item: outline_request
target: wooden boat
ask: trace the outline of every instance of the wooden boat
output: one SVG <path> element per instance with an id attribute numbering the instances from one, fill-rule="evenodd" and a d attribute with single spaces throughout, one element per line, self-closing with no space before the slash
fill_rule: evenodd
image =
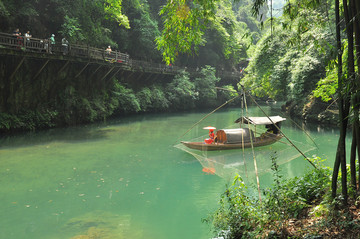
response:
<path id="1" fill-rule="evenodd" d="M 242 117 L 236 120 L 235 123 L 251 124 L 255 125 L 255 133 L 256 131 L 256 125 L 264 125 L 268 130 L 257 138 L 252 130 L 248 128 L 226 129 L 221 129 L 216 132 L 215 142 L 209 143 L 207 139 L 203 142 L 199 142 L 181 141 L 181 143 L 189 148 L 198 150 L 207 151 L 221 150 L 238 149 L 253 147 L 258 147 L 267 145 L 272 144 L 276 142 L 282 138 L 281 132 L 279 131 L 280 127 L 280 123 L 286 119 L 279 116 L 273 116 L 269 117 Z"/>

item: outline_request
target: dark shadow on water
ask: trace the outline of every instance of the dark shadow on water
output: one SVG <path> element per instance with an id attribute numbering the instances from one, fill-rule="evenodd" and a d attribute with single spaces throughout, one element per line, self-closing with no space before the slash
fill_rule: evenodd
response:
<path id="1" fill-rule="evenodd" d="M 11 135 L 4 136 L 0 137 L 0 149 L 7 147 L 31 146 L 45 144 L 58 141 L 72 143 L 76 143 L 82 141 L 91 141 L 98 140 L 106 138 L 108 133 L 114 131 L 113 129 L 100 128 L 98 125 L 86 125 L 88 126 L 83 126 L 63 128 L 44 130 L 33 132 L 18 133 Z"/>
<path id="2" fill-rule="evenodd" d="M 0 149 L 3 148 L 15 147 L 30 146 L 45 144 L 53 142 L 61 142 L 76 143 L 86 141 L 93 141 L 106 139 L 108 137 L 108 133 L 114 132 L 117 130 L 109 128 L 118 125 L 128 125 L 138 122 L 143 122 L 153 120 L 166 119 L 167 117 L 182 116 L 189 113 L 184 112 L 182 113 L 164 113 L 142 114 L 128 116 L 114 117 L 103 122 L 89 124 L 71 127 L 48 129 L 31 132 L 19 132 L 8 135 L 0 135 Z"/>

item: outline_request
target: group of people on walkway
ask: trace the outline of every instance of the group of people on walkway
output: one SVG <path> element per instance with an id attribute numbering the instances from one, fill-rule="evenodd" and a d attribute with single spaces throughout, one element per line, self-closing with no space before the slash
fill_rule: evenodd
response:
<path id="1" fill-rule="evenodd" d="M 25 44 L 25 47 L 32 47 L 31 42 L 32 34 L 31 36 L 30 31 L 27 31 L 24 36 L 24 39 L 23 37 L 19 29 L 20 28 L 18 28 L 14 30 L 13 35 L 17 37 L 19 47 L 23 47 Z M 49 53 L 52 54 L 55 48 L 56 41 L 55 38 L 55 34 L 51 34 L 49 38 L 44 40 L 40 40 L 40 42 L 43 46 L 44 50 Z M 68 40 L 64 37 L 63 36 L 61 43 L 61 50 L 64 55 L 68 54 L 69 50 L 69 44 Z"/>
<path id="2" fill-rule="evenodd" d="M 69 42 L 65 37 L 62 38 L 61 43 L 56 41 L 55 34 L 51 34 L 49 38 L 43 39 L 37 38 L 33 38 L 29 31 L 23 36 L 18 28 L 14 30 L 12 35 L 15 37 L 15 42 L 12 38 L 9 42 L 13 47 L 14 43 L 18 49 L 37 51 L 44 52 L 51 54 L 56 53 L 61 53 L 64 55 L 68 55 L 71 50 Z M 118 51 L 113 51 L 110 45 L 103 51 L 103 58 L 105 61 L 121 63 L 128 63 L 130 58 L 127 53 L 121 53 Z M 89 46 L 81 46 L 73 45 L 74 50 L 74 54 L 80 53 L 80 55 L 85 53 L 90 55 L 89 50 Z"/>
<path id="3" fill-rule="evenodd" d="M 26 44 L 24 45 L 28 45 L 29 41 L 32 36 L 30 33 L 30 31 L 27 31 L 24 36 L 25 38 L 25 42 L 24 41 L 23 43 L 23 38 L 21 33 L 19 29 L 18 28 L 14 30 L 13 35 L 17 37 L 18 41 L 18 45 L 23 47 L 24 43 Z"/>

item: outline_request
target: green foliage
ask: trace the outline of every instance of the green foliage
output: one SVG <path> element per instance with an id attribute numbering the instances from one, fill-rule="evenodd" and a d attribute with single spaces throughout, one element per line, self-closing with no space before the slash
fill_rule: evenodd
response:
<path id="1" fill-rule="evenodd" d="M 140 104 L 135 95 L 132 89 L 127 88 L 119 83 L 120 82 L 115 81 L 114 86 L 113 92 L 112 92 L 114 97 L 119 103 L 119 108 L 115 111 L 118 112 L 127 113 L 136 112 L 140 111 Z"/>
<path id="2" fill-rule="evenodd" d="M 211 216 L 204 221 L 209 223 L 212 222 L 213 229 L 217 234 L 228 231 L 230 234 L 230 238 L 247 238 L 254 237 L 262 231 L 265 224 L 266 223 L 264 215 L 258 199 L 247 196 L 249 193 L 245 184 L 239 175 L 237 175 L 234 180 L 233 184 L 229 187 L 226 190 L 221 196 L 219 209 Z"/>
<path id="3" fill-rule="evenodd" d="M 266 231 L 275 230 L 281 233 L 283 224 L 288 219 L 298 217 L 304 208 L 306 208 L 322 199 L 326 191 L 329 187 L 331 171 L 327 168 L 323 167 L 319 158 L 312 159 L 318 168 L 308 172 L 302 177 L 297 177 L 290 179 L 284 179 L 276 162 L 276 157 L 272 154 L 271 159 L 273 163 L 272 168 L 274 176 L 274 183 L 272 187 L 264 190 L 265 198 L 261 204 L 257 198 L 252 197 L 246 186 L 239 176 L 236 176 L 233 184 L 226 189 L 225 193 L 221 196 L 219 209 L 204 221 L 212 224 L 215 234 L 220 234 L 226 231 L 230 233 L 229 238 L 253 238 L 257 237 L 261 238 L 265 235 Z M 326 212 L 319 209 L 313 209 L 314 213 Z"/>
<path id="4" fill-rule="evenodd" d="M 311 93 L 314 87 L 319 80 L 324 74 L 323 70 L 319 71 L 319 69 L 324 69 L 324 67 L 318 59 L 314 57 L 307 54 L 300 57 L 293 62 L 293 66 L 291 80 L 289 85 L 290 85 L 291 94 L 294 99 L 298 101 L 305 98 L 309 94 Z"/>
<path id="5" fill-rule="evenodd" d="M 75 111 L 78 116 L 76 119 L 87 119 L 87 121 L 92 122 L 94 122 L 95 121 L 97 117 L 97 113 L 92 104 L 87 98 L 79 97 L 77 97 L 77 101 L 75 105 L 74 104 Z"/>
<path id="6" fill-rule="evenodd" d="M 218 90 L 217 95 L 218 102 L 226 102 L 231 99 L 237 96 L 238 96 L 238 94 L 232 85 L 226 85 L 221 87 L 223 89 Z M 236 100 L 229 104 L 239 106 L 241 102 L 241 100 L 239 97 L 238 100 Z"/>
<path id="7" fill-rule="evenodd" d="M 289 60 L 281 60 L 286 53 L 288 49 L 284 45 L 283 41 L 279 40 L 286 37 L 286 33 L 279 30 L 276 35 L 272 36 L 269 31 L 258 43 L 256 49 L 247 69 L 248 74 L 246 74 L 244 78 L 242 83 L 248 88 L 252 88 L 252 92 L 259 97 L 263 97 L 269 95 L 269 94 L 276 99 L 278 99 L 278 96 L 283 97 L 283 94 L 280 94 L 280 92 L 284 92 L 286 89 L 287 82 L 282 82 L 278 84 L 274 84 L 275 80 L 272 79 L 273 72 L 277 72 L 283 75 L 287 75 L 289 69 L 284 68 L 278 64 L 284 65 Z M 279 75 L 275 75 L 275 79 L 279 79 Z M 281 88 L 275 88 L 275 86 L 279 86 L 280 84 Z M 293 56 L 294 54 L 287 53 Z M 287 59 L 289 57 L 284 57 Z"/>
<path id="8" fill-rule="evenodd" d="M 220 79 L 221 78 L 217 78 L 215 74 L 216 72 L 215 68 L 210 66 L 206 66 L 200 70 L 201 77 L 199 77 L 194 79 L 195 88 L 198 93 L 199 96 L 198 105 L 207 106 L 211 106 L 216 105 L 217 94 L 216 87 L 215 89 L 216 84 Z"/>
<path id="9" fill-rule="evenodd" d="M 0 17 L 6 17 L 10 15 L 3 2 L 0 0 Z"/>
<path id="10" fill-rule="evenodd" d="M 322 167 L 319 163 L 320 159 L 318 158 L 311 160 L 318 165 L 319 168 L 307 173 L 302 177 L 297 177 L 285 181 L 282 177 L 274 156 L 272 156 L 272 160 L 273 164 L 272 169 L 274 173 L 274 181 L 275 183 L 273 187 L 265 190 L 264 193 L 266 196 L 264 203 L 264 207 L 271 220 L 280 220 L 280 221 L 298 217 L 302 210 L 322 198 L 325 193 L 325 190 L 329 187 L 330 181 L 330 169 Z"/>
<path id="11" fill-rule="evenodd" d="M 190 3 L 184 0 L 173 0 L 166 3 L 161 10 L 159 14 L 163 16 L 164 24 L 161 36 L 156 39 L 158 49 L 162 51 L 164 61 L 168 64 L 172 63 L 178 55 L 180 53 L 192 53 L 192 51 L 197 51 L 199 45 L 203 44 L 204 27 L 210 18 L 214 17 L 215 11 L 215 3 L 217 0 L 208 1 L 202 0 L 195 0 Z"/>
<path id="12" fill-rule="evenodd" d="M 167 94 L 167 98 L 171 103 L 172 108 L 178 110 L 191 109 L 195 107 L 195 101 L 196 101 L 198 97 L 198 93 L 195 91 L 195 87 L 194 83 L 190 81 L 190 75 L 189 73 L 185 71 L 181 71 L 181 72 L 177 74 L 172 82 L 167 85 L 166 90 Z"/>
<path id="13" fill-rule="evenodd" d="M 28 110 L 26 111 L 22 111 L 15 115 L 4 113 L 0 113 L 0 131 L 19 130 L 32 130 L 44 128 L 50 128 L 56 126 L 54 121 L 58 115 L 58 111 L 43 110 L 45 111 L 32 111 Z"/>
<path id="14" fill-rule="evenodd" d="M 145 112 L 152 111 L 163 111 L 168 109 L 172 103 L 172 102 L 167 99 L 165 92 L 163 87 L 159 85 L 154 85 L 149 88 L 150 87 L 145 87 L 143 88 L 138 92 L 136 94 L 137 101 L 139 102 L 141 109 L 141 111 Z"/>
<path id="15" fill-rule="evenodd" d="M 151 90 L 147 87 L 145 87 L 140 90 L 140 91 L 136 93 L 136 97 L 138 100 L 140 104 L 141 111 L 145 112 L 149 110 L 147 109 L 150 109 L 152 104 L 152 94 Z"/>
<path id="16" fill-rule="evenodd" d="M 253 93 L 261 97 L 270 97 L 279 100 L 290 100 L 301 101 L 315 89 L 317 82 L 325 76 L 325 68 L 329 61 L 333 56 L 333 49 L 334 41 L 331 35 L 332 29 L 327 25 L 323 24 L 327 21 L 321 14 L 323 10 L 315 10 L 303 8 L 294 19 L 284 16 L 280 18 L 274 19 L 273 24 L 272 35 L 269 30 L 259 41 L 253 54 L 252 59 L 247 69 L 247 74 L 243 80 L 243 84 L 249 88 L 251 88 Z"/>
<path id="17" fill-rule="evenodd" d="M 105 0 L 104 7 L 105 13 L 107 13 L 107 17 L 108 16 L 116 20 L 119 24 L 119 25 L 123 25 L 126 26 L 124 27 L 129 29 L 130 27 L 128 18 L 126 15 L 122 14 L 122 8 L 121 3 L 122 5 L 122 0 Z"/>
<path id="18" fill-rule="evenodd" d="M 133 57 L 142 58 L 145 56 L 151 57 L 159 61 L 161 60 L 161 54 L 157 51 L 155 41 L 156 37 L 160 36 L 160 32 L 158 28 L 158 23 L 152 19 L 149 13 L 143 9 L 135 10 L 140 16 L 136 18 L 132 19 L 132 31 L 128 33 L 131 38 L 131 42 L 130 42 L 128 51 L 131 51 Z"/>
<path id="19" fill-rule="evenodd" d="M 79 23 L 77 18 L 71 18 L 67 15 L 65 15 L 64 19 L 64 23 L 62 24 L 61 29 L 59 32 L 61 34 L 66 37 L 71 42 L 79 42 L 84 40 L 85 38 L 83 34 L 82 33 L 81 25 Z"/>
<path id="20" fill-rule="evenodd" d="M 229 1 L 220 1 L 217 5 L 217 10 L 215 16 L 211 22 L 211 28 L 214 33 L 215 40 L 211 38 L 207 41 L 213 41 L 214 49 L 220 49 L 223 56 L 230 64 L 235 65 L 242 59 L 247 58 L 246 48 L 251 44 L 251 40 L 249 36 L 250 32 L 245 22 L 238 22 L 236 18 L 236 12 L 233 11 L 233 4 Z M 221 64 L 219 61 L 217 65 Z"/>
<path id="21" fill-rule="evenodd" d="M 326 77 L 322 79 L 317 83 L 317 87 L 313 92 L 315 97 L 320 97 L 322 101 L 327 102 L 335 98 L 335 94 L 337 90 L 338 82 L 338 78 L 337 69 L 334 64 L 330 64 L 326 69 Z"/>
<path id="22" fill-rule="evenodd" d="M 151 103 L 152 101 L 152 110 L 155 111 L 163 111 L 169 108 L 170 107 L 170 103 L 166 97 L 163 87 L 159 85 L 154 85 L 150 88 L 152 92 Z"/>
<path id="23" fill-rule="evenodd" d="M 183 0 L 178 0 L 174 1 L 168 1 L 159 13 L 163 16 L 164 26 L 161 36 L 157 37 L 156 41 L 158 49 L 162 52 L 163 60 L 168 64 L 174 62 L 183 52 L 190 55 L 199 54 L 198 60 L 205 63 L 201 65 L 210 64 L 214 66 L 222 65 L 223 66 L 235 65 L 242 59 L 247 59 L 247 48 L 258 39 L 259 28 L 257 20 L 250 15 L 251 2 L 247 1 L 237 4 L 227 0 L 210 0 L 212 1 L 196 0 L 191 2 Z"/>

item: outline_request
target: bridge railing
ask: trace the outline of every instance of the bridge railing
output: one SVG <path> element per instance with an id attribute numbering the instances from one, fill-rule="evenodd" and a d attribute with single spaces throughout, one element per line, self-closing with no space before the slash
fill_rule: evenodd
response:
<path id="1" fill-rule="evenodd" d="M 71 44 L 65 46 L 61 44 L 61 41 L 57 41 L 57 44 L 50 44 L 50 39 L 41 39 L 32 37 L 28 38 L 24 36 L 18 36 L 11 34 L 0 32 L 0 47 L 19 49 L 27 51 L 38 52 L 53 54 L 58 54 L 69 55 L 75 57 L 87 58 L 91 59 L 107 61 L 107 62 L 121 64 L 128 66 L 135 70 L 142 71 L 148 71 L 173 74 L 181 70 L 185 70 L 191 73 L 199 73 L 198 69 L 180 67 L 158 63 L 154 63 L 146 61 L 131 59 L 129 55 L 115 50 L 109 52 L 104 49 L 95 48 L 87 45 Z M 233 78 L 236 77 L 240 77 L 243 73 L 235 71 L 231 72 L 227 71 L 221 71 L 216 74 Z"/>
<path id="2" fill-rule="evenodd" d="M 10 34 L 4 33 L 0 33 L 0 45 L 7 47 L 20 49 L 24 49 L 42 51 L 48 51 L 47 46 L 48 41 L 46 40 L 35 38 L 28 38 L 22 35 L 18 36 Z"/>

